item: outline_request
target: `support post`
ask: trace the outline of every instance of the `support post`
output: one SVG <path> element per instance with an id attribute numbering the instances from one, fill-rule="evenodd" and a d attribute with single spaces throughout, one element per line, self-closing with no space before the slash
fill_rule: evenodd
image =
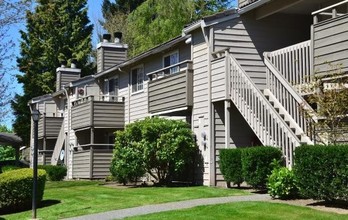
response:
<path id="1" fill-rule="evenodd" d="M 225 148 L 230 148 L 230 101 L 226 100 L 224 102 L 224 106 L 225 122 Z"/>

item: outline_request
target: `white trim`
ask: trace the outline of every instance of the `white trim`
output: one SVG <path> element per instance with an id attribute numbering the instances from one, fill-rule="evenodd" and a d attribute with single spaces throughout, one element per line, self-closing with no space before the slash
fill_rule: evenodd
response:
<path id="1" fill-rule="evenodd" d="M 165 111 L 154 113 L 148 115 L 153 116 L 154 116 L 166 114 L 179 111 L 187 110 L 189 108 L 187 107 L 181 107 L 183 108 L 179 108 Z"/>
<path id="2" fill-rule="evenodd" d="M 162 65 L 163 69 L 164 69 L 168 68 L 169 74 L 174 74 L 172 73 L 171 73 L 171 69 L 177 68 L 178 69 L 177 73 L 178 72 L 180 71 L 180 67 L 178 66 L 177 66 L 180 62 L 180 56 L 179 49 L 175 49 L 177 50 L 174 50 L 163 55 L 162 58 Z M 168 57 L 170 58 L 168 59 L 170 59 L 172 55 L 177 54 L 177 62 L 173 64 L 168 65 L 170 66 L 165 66 L 165 58 Z M 164 76 L 164 72 L 163 70 L 163 74 L 162 78 Z M 172 66 L 174 67 L 169 67 Z"/>
<path id="3" fill-rule="evenodd" d="M 145 72 L 144 68 L 144 64 L 141 64 L 136 66 L 132 68 L 131 67 L 130 74 L 130 79 L 131 91 L 131 95 L 139 93 L 144 91 L 145 81 L 145 76 L 144 72 Z M 143 88 L 139 90 L 137 90 L 133 92 L 133 70 L 135 70 L 136 69 L 142 69 L 143 79 Z"/>
<path id="4" fill-rule="evenodd" d="M 118 44 L 109 42 L 101 42 L 97 44 L 97 49 L 99 49 L 101 47 L 117 48 L 123 48 L 127 49 L 128 47 L 128 45 L 126 44 L 121 44 L 123 43 Z"/>
<path id="5" fill-rule="evenodd" d="M 75 68 L 60 67 L 58 67 L 57 69 L 56 67 L 56 72 L 60 71 L 64 71 L 77 73 L 81 73 L 81 69 Z"/>
<path id="6" fill-rule="evenodd" d="M 315 15 L 327 10 L 334 8 L 343 4 L 348 3 L 348 0 L 346 0 L 341 2 L 340 2 L 336 4 L 329 6 L 319 10 L 312 12 L 312 15 Z"/>

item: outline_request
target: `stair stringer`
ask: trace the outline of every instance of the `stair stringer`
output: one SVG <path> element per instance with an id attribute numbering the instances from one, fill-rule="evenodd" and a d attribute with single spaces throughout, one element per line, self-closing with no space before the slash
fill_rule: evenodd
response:
<path id="1" fill-rule="evenodd" d="M 58 159 L 61 151 L 64 145 L 65 139 L 64 124 L 64 120 L 63 120 L 58 137 L 55 145 L 53 153 L 51 159 L 51 165 L 57 165 Z"/>

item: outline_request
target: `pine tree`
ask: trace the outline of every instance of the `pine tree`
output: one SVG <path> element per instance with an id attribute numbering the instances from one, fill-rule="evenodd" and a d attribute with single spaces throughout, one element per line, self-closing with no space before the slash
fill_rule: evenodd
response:
<path id="1" fill-rule="evenodd" d="M 86 0 L 77 0 L 73 1 L 67 0 L 37 0 L 36 6 L 33 12 L 27 11 L 26 18 L 27 22 L 26 27 L 26 31 L 21 31 L 20 57 L 16 60 L 19 69 L 24 75 L 17 75 L 18 82 L 23 84 L 24 95 L 16 95 L 15 100 L 11 103 L 16 117 L 13 127 L 16 133 L 21 136 L 25 143 L 29 144 L 30 118 L 30 113 L 27 104 L 29 100 L 37 96 L 52 92 L 55 90 L 56 69 L 62 60 L 67 60 L 69 64 L 72 59 L 76 59 L 78 68 L 82 68 L 82 72 L 85 76 L 93 72 L 92 66 L 89 62 L 89 57 L 92 49 L 91 42 L 91 38 L 93 26 L 89 24 L 89 20 L 87 16 Z"/>

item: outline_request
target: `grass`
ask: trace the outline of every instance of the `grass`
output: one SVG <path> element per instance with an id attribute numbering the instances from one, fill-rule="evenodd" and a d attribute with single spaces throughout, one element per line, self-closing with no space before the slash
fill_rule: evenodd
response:
<path id="1" fill-rule="evenodd" d="M 348 219 L 348 215 L 343 215 L 320 211 L 305 207 L 293 206 L 285 204 L 270 203 L 264 202 L 239 202 L 237 203 L 232 203 L 217 205 L 201 206 L 189 209 L 173 211 L 164 212 L 140 216 L 128 218 L 125 219 L 134 220 L 140 219 L 145 220 L 160 220 L 164 219 L 168 220 L 187 219 L 212 220 L 219 219 L 232 219 L 234 220 L 243 219 L 252 220 L 250 219 L 261 220 L 302 220 L 304 219 L 309 220 L 315 220 L 319 219 L 324 220 L 339 220 Z"/>
<path id="2" fill-rule="evenodd" d="M 231 189 L 225 189 L 199 186 L 197 187 L 150 187 L 128 188 L 114 188 L 100 185 L 100 182 L 90 181 L 66 181 L 64 182 L 47 182 L 45 190 L 44 197 L 41 207 L 37 210 L 37 217 L 42 220 L 51 219 L 57 219 L 83 215 L 113 210 L 152 204 L 201 198 L 216 197 L 238 195 L 244 195 L 248 193 L 239 190 Z M 31 215 L 31 210 L 2 216 L 0 218 L 10 219 L 30 219 Z"/>

